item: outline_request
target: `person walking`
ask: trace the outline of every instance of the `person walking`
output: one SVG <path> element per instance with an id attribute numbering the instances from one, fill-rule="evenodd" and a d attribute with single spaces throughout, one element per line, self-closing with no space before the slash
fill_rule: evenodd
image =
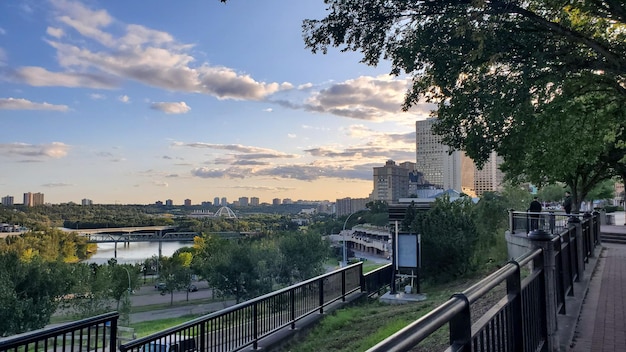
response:
<path id="1" fill-rule="evenodd" d="M 570 214 L 571 213 L 572 203 L 571 195 L 569 191 L 566 191 L 564 200 L 562 204 L 562 206 L 566 214 Z"/>
<path id="2" fill-rule="evenodd" d="M 539 203 L 538 198 L 539 197 L 535 196 L 529 206 L 528 212 L 530 213 L 530 220 L 531 218 L 530 226 L 530 230 L 537 230 L 539 226 L 539 220 L 541 216 L 542 206 L 540 202 Z"/>

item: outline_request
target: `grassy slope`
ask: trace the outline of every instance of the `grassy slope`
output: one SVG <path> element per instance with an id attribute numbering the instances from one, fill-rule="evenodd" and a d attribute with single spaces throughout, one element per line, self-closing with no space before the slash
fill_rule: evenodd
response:
<path id="1" fill-rule="evenodd" d="M 422 302 L 400 305 L 389 305 L 370 300 L 364 300 L 349 307 L 331 313 L 313 328 L 302 332 L 276 350 L 280 351 L 301 352 L 315 352 L 319 351 L 332 352 L 353 352 L 364 351 L 368 349 L 427 313 L 450 298 L 453 293 L 460 292 L 471 285 L 474 281 L 465 279 L 439 286 L 423 289 L 428 299 Z M 420 344 L 419 351 L 441 351 L 448 347 L 447 325 Z"/>

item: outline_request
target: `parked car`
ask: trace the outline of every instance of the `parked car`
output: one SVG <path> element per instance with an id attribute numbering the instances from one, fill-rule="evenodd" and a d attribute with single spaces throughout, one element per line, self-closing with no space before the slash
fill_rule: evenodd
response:
<path id="1" fill-rule="evenodd" d="M 198 291 L 198 289 L 196 285 L 194 284 L 190 284 L 188 287 L 188 292 L 194 292 Z"/>
<path id="2" fill-rule="evenodd" d="M 188 336 L 172 336 L 166 339 L 165 338 L 152 342 L 146 344 L 141 348 L 141 352 L 193 352 L 197 351 L 196 342 L 194 337 Z"/>
<path id="3" fill-rule="evenodd" d="M 160 282 L 155 285 L 155 288 L 160 291 L 162 291 L 166 289 L 166 283 Z"/>

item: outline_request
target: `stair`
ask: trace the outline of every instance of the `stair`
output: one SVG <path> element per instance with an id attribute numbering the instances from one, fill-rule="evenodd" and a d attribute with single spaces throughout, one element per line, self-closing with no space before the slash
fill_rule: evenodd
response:
<path id="1" fill-rule="evenodd" d="M 605 243 L 626 244 L 626 234 L 622 233 L 601 233 L 601 243 Z"/>

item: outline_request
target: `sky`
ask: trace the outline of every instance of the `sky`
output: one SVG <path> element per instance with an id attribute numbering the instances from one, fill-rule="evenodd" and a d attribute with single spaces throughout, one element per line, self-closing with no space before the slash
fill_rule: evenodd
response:
<path id="1" fill-rule="evenodd" d="M 373 167 L 383 166 L 387 160 L 415 162 L 415 121 L 426 118 L 433 106 L 423 103 L 404 113 L 400 108 L 411 78 L 391 76 L 388 61 L 373 67 L 360 63 L 361 55 L 332 48 L 324 55 L 305 48 L 301 26 L 304 19 L 321 19 L 327 14 L 322 0 L 230 0 L 225 4 L 218 0 L 154 1 L 90 0 L 2 0 L 0 10 L 0 196 L 11 195 L 21 204 L 24 192 L 44 192 L 46 203 L 80 202 L 89 198 L 96 204 L 149 204 L 171 198 L 176 205 L 189 198 L 195 204 L 225 196 L 230 203 L 240 197 L 257 197 L 264 203 L 276 198 L 298 200 L 330 200 L 367 197 L 373 189 Z"/>

